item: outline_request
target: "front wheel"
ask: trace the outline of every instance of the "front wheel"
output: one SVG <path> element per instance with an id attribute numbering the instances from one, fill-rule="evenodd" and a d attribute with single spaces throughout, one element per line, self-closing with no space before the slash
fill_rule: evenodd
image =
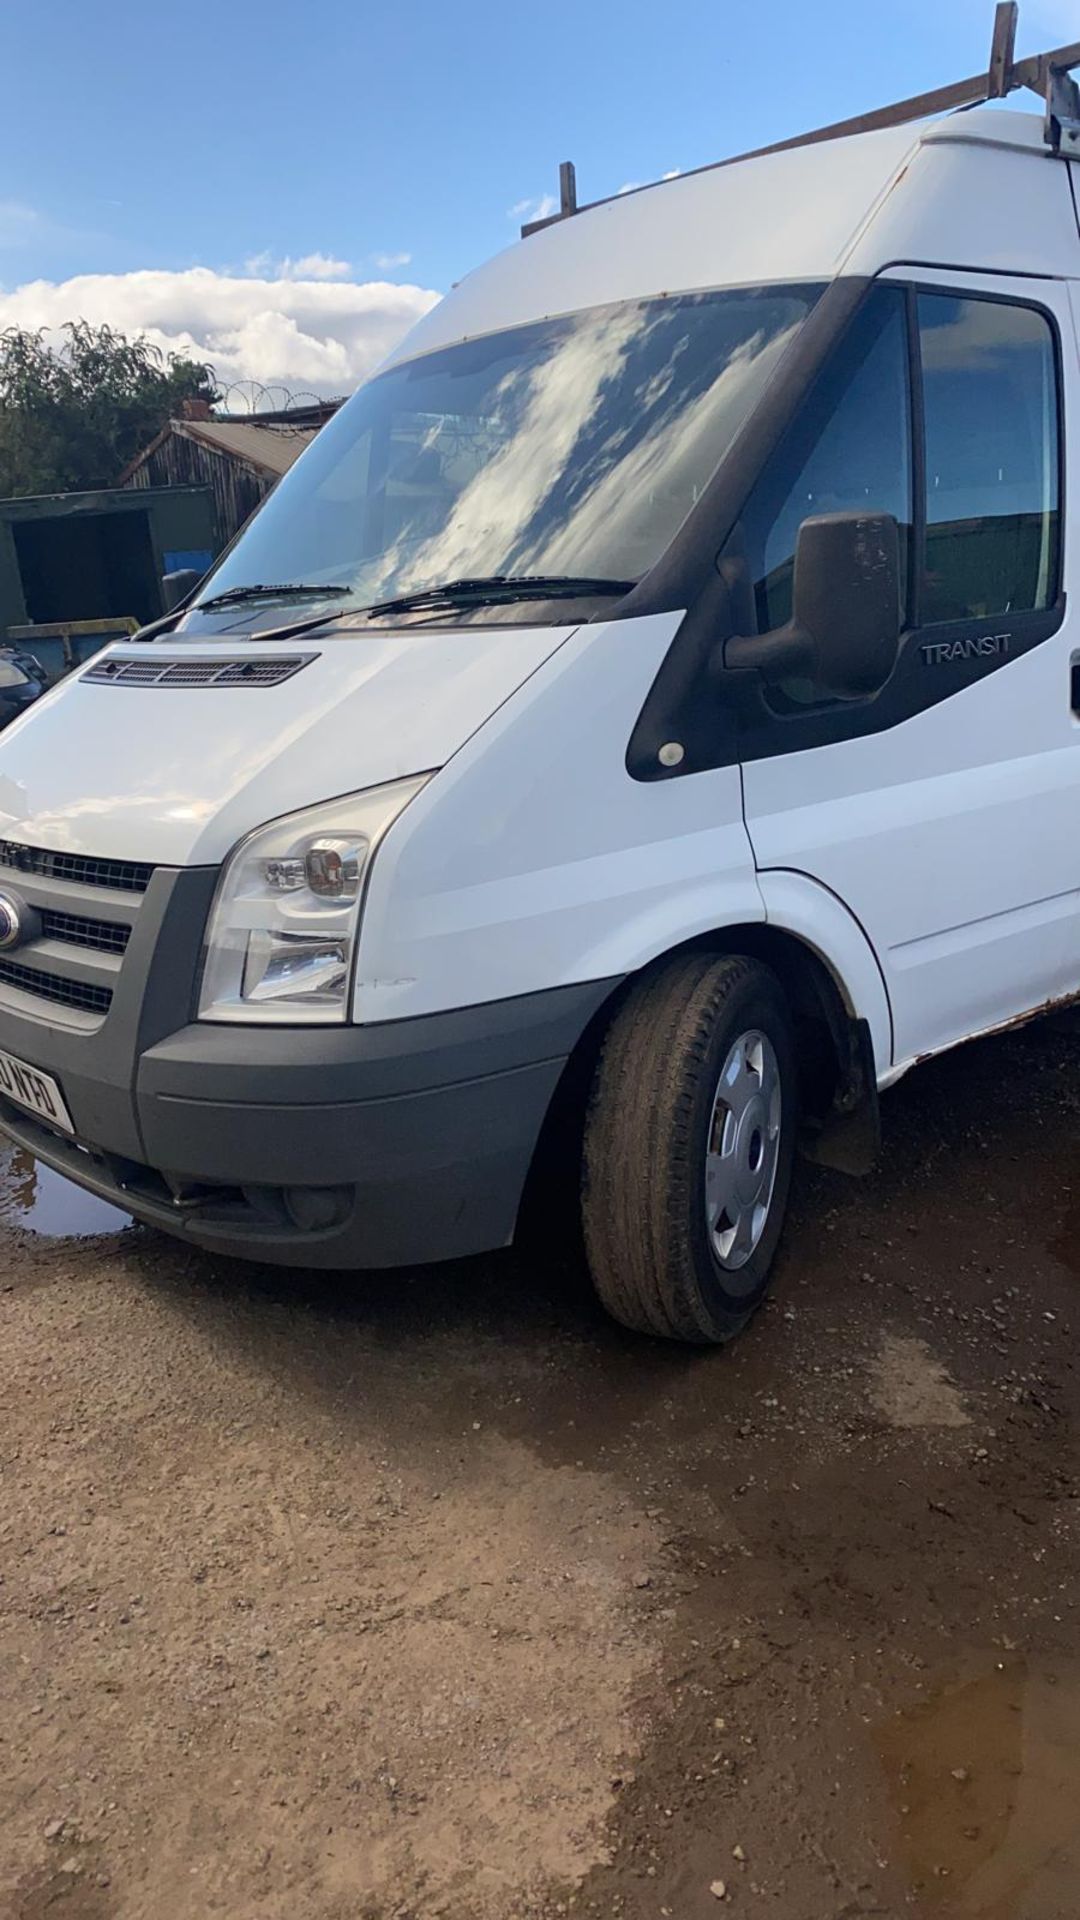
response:
<path id="1" fill-rule="evenodd" d="M 727 1341 L 742 1328 L 764 1296 L 786 1209 L 795 1149 L 798 1083 L 790 1014 L 780 984 L 769 968 L 747 957 L 690 954 L 667 964 L 634 986 L 611 1025 L 594 1076 L 585 1128 L 582 1203 L 585 1242 L 593 1282 L 606 1309 L 626 1326 L 652 1334 L 703 1344 Z"/>

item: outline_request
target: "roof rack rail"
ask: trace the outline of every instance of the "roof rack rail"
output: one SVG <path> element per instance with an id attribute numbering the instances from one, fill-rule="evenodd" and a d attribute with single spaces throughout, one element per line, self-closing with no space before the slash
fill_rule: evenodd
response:
<path id="1" fill-rule="evenodd" d="M 692 170 L 678 177 L 684 178 L 778 152 L 881 129 L 1003 98 L 1022 87 L 1041 95 L 1046 104 L 1045 137 L 1051 151 L 1064 157 L 1080 159 L 1080 87 L 1071 72 L 1080 65 L 1080 40 L 1015 62 L 1014 51 L 1019 8 L 1016 0 L 1000 0 L 996 7 L 989 66 L 978 74 L 905 100 Z M 574 165 L 568 161 L 560 164 L 560 211 L 522 225 L 522 238 L 579 213 L 648 188 L 632 188 L 622 195 L 609 195 L 578 205 Z"/>

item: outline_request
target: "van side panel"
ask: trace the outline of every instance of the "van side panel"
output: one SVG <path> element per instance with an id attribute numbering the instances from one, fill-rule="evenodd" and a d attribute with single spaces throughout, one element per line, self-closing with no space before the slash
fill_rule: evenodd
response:
<path id="1" fill-rule="evenodd" d="M 1080 747 L 1039 747 L 1029 728 L 1021 751 L 1017 717 L 1067 712 L 1068 663 L 1059 648 L 1037 648 L 1000 673 L 892 732 L 746 766 L 748 809 L 761 868 L 797 869 L 822 881 L 857 913 L 882 960 L 894 1013 L 898 1063 L 948 1046 L 1080 986 L 1080 858 L 1072 855 Z"/>
<path id="2" fill-rule="evenodd" d="M 736 765 L 657 784 L 635 782 L 625 768 L 626 745 L 638 713 L 681 616 L 673 612 L 583 628 L 469 741 L 391 829 L 376 858 L 362 926 L 355 1013 L 362 1022 L 396 1019 L 632 972 L 679 943 L 718 926 L 759 922 L 765 917 L 743 818 L 740 773 Z"/>

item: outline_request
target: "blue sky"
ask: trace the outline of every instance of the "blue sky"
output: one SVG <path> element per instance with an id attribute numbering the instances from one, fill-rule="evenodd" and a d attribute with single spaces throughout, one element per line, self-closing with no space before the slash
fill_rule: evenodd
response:
<path id="1" fill-rule="evenodd" d="M 872 7 L 863 0 L 660 0 L 578 0 L 577 6 L 515 7 L 512 0 L 380 1 L 191 0 L 181 9 L 142 0 L 0 0 L 5 87 L 0 122 L 0 320 L 56 321 L 73 301 L 130 327 L 149 324 L 156 337 L 225 342 L 226 372 L 269 378 L 279 358 L 284 376 L 324 387 L 362 368 L 365 325 L 374 351 L 460 273 L 515 237 L 514 208 L 555 188 L 559 159 L 574 158 L 583 199 L 706 161 L 973 71 L 986 62 L 993 0 L 911 0 Z M 1022 0 L 1020 51 L 1080 37 L 1080 0 Z M 346 359 L 325 366 L 298 348 L 290 371 L 290 330 L 329 340 L 337 310 L 348 310 Z M 241 279 L 268 290 L 249 297 L 228 291 Z M 314 290 L 303 301 L 287 287 L 300 281 Z"/>

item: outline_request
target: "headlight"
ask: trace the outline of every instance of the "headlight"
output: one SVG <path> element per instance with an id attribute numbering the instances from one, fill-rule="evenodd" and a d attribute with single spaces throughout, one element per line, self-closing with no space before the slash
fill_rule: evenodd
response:
<path id="1" fill-rule="evenodd" d="M 321 805 L 270 823 L 241 842 L 225 864 L 210 919 L 199 1010 L 201 1019 L 283 1023 L 344 1021 L 348 1016 L 349 991 L 365 876 L 377 841 L 431 776 L 424 774 Z"/>

